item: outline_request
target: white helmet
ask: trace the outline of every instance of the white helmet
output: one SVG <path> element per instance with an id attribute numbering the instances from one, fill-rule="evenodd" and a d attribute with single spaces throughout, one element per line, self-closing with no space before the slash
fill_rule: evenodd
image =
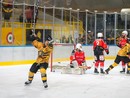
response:
<path id="1" fill-rule="evenodd" d="M 125 34 L 127 37 L 128 33 L 127 31 L 123 31 L 122 34 Z"/>
<path id="2" fill-rule="evenodd" d="M 76 46 L 76 49 L 78 49 L 82 51 L 82 46 L 79 42 Z"/>
<path id="3" fill-rule="evenodd" d="M 97 36 L 98 37 L 103 37 L 103 34 L 102 33 L 98 33 Z"/>

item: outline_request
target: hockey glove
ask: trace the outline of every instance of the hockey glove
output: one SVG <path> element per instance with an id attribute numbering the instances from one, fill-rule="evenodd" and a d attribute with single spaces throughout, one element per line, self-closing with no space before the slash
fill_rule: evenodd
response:
<path id="1" fill-rule="evenodd" d="M 107 49 L 105 50 L 107 54 L 109 54 L 109 50 Z"/>
<path id="2" fill-rule="evenodd" d="M 72 64 L 70 64 L 70 68 L 74 68 L 74 65 Z"/>
<path id="3" fill-rule="evenodd" d="M 52 40 L 48 42 L 50 43 L 48 44 L 53 44 L 55 42 Z"/>
<path id="4" fill-rule="evenodd" d="M 106 53 L 109 54 L 109 51 Z"/>
<path id="5" fill-rule="evenodd" d="M 121 45 L 119 44 L 116 45 L 120 48 L 121 48 Z"/>
<path id="6" fill-rule="evenodd" d="M 49 40 L 48 46 L 53 47 L 53 45 L 54 41 L 52 39 L 50 42 Z"/>

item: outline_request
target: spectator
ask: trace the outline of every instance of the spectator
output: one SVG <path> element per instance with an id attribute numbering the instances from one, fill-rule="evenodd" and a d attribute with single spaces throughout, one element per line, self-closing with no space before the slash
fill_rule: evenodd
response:
<path id="1" fill-rule="evenodd" d="M 88 44 L 92 44 L 94 40 L 94 33 L 91 31 L 89 31 L 88 34 L 87 39 L 88 37 Z"/>
<path id="2" fill-rule="evenodd" d="M 67 43 L 67 40 L 64 34 L 61 39 L 61 43 Z"/>
<path id="3" fill-rule="evenodd" d="M 73 39 L 71 35 L 69 35 L 68 39 L 68 43 L 74 43 Z"/>
<path id="4" fill-rule="evenodd" d="M 78 39 L 78 43 L 81 43 L 82 42 L 82 38 L 80 33 Z"/>
<path id="5" fill-rule="evenodd" d="M 19 22 L 23 22 L 23 13 L 21 13 L 19 17 Z"/>
<path id="6" fill-rule="evenodd" d="M 81 42 L 84 46 L 86 43 L 86 38 L 84 34 L 83 37 L 81 38 Z"/>
<path id="7" fill-rule="evenodd" d="M 2 1 L 5 3 L 2 3 L 2 10 L 4 18 L 5 23 L 6 22 L 9 22 L 10 19 L 13 11 L 12 4 L 10 4 L 14 2 L 11 0 L 8 1 L 4 0 Z M 10 23 L 7 24 L 10 26 Z"/>
<path id="8" fill-rule="evenodd" d="M 26 22 L 28 23 L 32 23 L 32 22 L 33 14 L 32 16 L 33 12 L 32 9 L 29 7 L 28 6 L 25 10 Z"/>

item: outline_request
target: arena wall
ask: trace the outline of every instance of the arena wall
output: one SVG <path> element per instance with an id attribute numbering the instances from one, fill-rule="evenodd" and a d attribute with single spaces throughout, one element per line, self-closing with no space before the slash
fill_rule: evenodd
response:
<path id="1" fill-rule="evenodd" d="M 37 50 L 32 46 L 15 47 L 10 47 L 6 46 L 8 47 L 0 47 L 0 66 L 5 65 L 11 65 L 26 64 L 30 64 L 34 62 L 37 57 Z M 53 55 L 53 61 L 55 62 L 69 60 L 69 57 L 73 49 L 73 46 L 65 46 L 67 47 L 60 46 L 56 46 L 55 48 L 54 46 Z M 117 54 L 117 53 L 119 49 L 117 46 L 109 46 L 110 54 L 109 52 L 109 56 L 108 54 L 107 56 L 105 52 L 106 58 L 107 59 L 114 59 Z M 92 46 L 83 46 L 83 48 L 84 52 L 85 50 L 86 60 L 89 59 L 93 59 L 93 55 Z"/>

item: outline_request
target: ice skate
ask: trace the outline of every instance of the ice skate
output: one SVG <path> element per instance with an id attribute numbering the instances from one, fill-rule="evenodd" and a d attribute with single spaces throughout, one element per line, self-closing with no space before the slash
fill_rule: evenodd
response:
<path id="1" fill-rule="evenodd" d="M 105 74 L 109 74 L 109 70 L 107 68 L 105 71 Z"/>
<path id="2" fill-rule="evenodd" d="M 48 88 L 48 86 L 47 82 L 43 82 L 44 88 Z"/>
<path id="3" fill-rule="evenodd" d="M 31 84 L 32 81 L 27 81 L 26 80 L 25 85 L 27 85 Z"/>
<path id="4" fill-rule="evenodd" d="M 122 71 L 119 72 L 121 73 L 125 73 L 125 69 L 124 67 Z"/>
<path id="5" fill-rule="evenodd" d="M 126 72 L 122 70 L 121 72 L 120 70 L 120 73 L 124 73 Z"/>
<path id="6" fill-rule="evenodd" d="M 126 73 L 126 74 L 130 74 L 130 71 L 128 69 Z"/>
<path id="7" fill-rule="evenodd" d="M 95 74 L 99 74 L 98 70 L 95 68 L 94 72 Z"/>
<path id="8" fill-rule="evenodd" d="M 101 67 L 100 72 L 101 74 L 105 74 L 105 73 Z"/>

